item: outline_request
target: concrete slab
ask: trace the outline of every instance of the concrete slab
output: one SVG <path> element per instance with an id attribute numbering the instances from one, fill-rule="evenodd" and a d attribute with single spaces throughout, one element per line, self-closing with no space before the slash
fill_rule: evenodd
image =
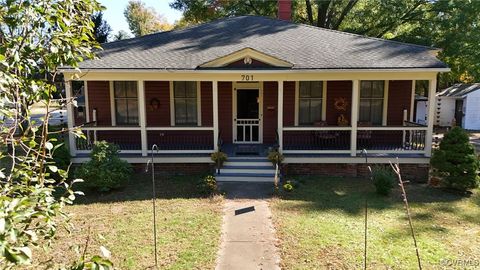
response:
<path id="1" fill-rule="evenodd" d="M 272 216 L 266 200 L 232 200 L 230 199 L 225 202 L 223 223 L 222 230 L 222 244 L 218 256 L 216 270 L 236 270 L 265 269 L 263 270 L 279 269 L 280 258 L 277 247 L 277 240 L 275 236 L 275 231 L 271 219 Z M 246 211 L 237 211 L 237 215 L 235 214 L 236 210 L 242 210 Z"/>

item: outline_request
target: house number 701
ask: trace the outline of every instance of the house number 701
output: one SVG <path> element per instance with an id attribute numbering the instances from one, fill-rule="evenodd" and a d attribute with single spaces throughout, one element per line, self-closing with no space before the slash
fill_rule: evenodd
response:
<path id="1" fill-rule="evenodd" d="M 244 81 L 253 81 L 253 75 L 241 75 L 241 80 Z"/>

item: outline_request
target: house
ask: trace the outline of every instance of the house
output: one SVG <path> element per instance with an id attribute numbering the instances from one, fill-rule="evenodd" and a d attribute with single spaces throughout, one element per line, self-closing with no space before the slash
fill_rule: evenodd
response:
<path id="1" fill-rule="evenodd" d="M 465 129 L 472 130 L 480 130 L 480 90 L 480 83 L 465 84 L 456 84 L 443 90 L 436 95 L 437 102 L 436 117 L 436 125 L 446 127 L 455 126 L 460 126 Z"/>
<path id="2" fill-rule="evenodd" d="M 430 96 L 435 94 L 437 73 L 450 71 L 448 67 L 436 58 L 436 51 L 427 47 L 390 41 L 293 23 L 287 20 L 255 16 L 239 16 L 215 21 L 186 28 L 103 44 L 96 60 L 83 61 L 80 65 L 81 72 L 67 67 L 61 69 L 68 81 L 76 73 L 85 99 L 84 117 L 79 117 L 78 110 L 72 106 L 68 107 L 69 127 L 80 126 L 87 136 L 87 141 L 71 137 L 69 144 L 74 163 L 87 161 L 92 141 L 103 139 L 120 145 L 122 157 L 132 163 L 146 163 L 155 143 L 158 147 L 156 160 L 167 170 L 201 171 L 212 166 L 209 154 L 220 149 L 228 153 L 230 162 L 224 170 L 231 180 L 251 172 L 271 180 L 271 171 L 262 174 L 262 169 L 271 169 L 264 156 L 269 149 L 276 148 L 285 155 L 285 169 L 287 173 L 327 173 L 331 175 L 355 175 L 365 173 L 363 149 L 367 149 L 370 162 L 387 163 L 397 157 L 405 170 L 417 175 L 427 173 L 431 149 L 433 117 L 425 125 L 413 124 L 414 91 L 415 80 L 428 80 Z M 80 91 L 72 88 L 73 84 L 67 81 L 67 96 Z M 434 100 L 430 100 L 428 113 L 434 115 Z M 244 169 L 240 174 L 231 168 Z"/>

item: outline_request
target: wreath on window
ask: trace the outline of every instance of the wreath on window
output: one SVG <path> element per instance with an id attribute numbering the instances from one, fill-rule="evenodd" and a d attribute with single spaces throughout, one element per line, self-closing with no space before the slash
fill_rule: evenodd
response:
<path id="1" fill-rule="evenodd" d="M 335 98 L 334 106 L 336 110 L 342 111 L 346 111 L 347 110 L 348 102 L 345 98 L 341 97 L 339 98 Z"/>
<path id="2" fill-rule="evenodd" d="M 154 98 L 150 100 L 150 106 L 151 110 L 157 110 L 160 106 L 160 101 L 156 98 Z"/>

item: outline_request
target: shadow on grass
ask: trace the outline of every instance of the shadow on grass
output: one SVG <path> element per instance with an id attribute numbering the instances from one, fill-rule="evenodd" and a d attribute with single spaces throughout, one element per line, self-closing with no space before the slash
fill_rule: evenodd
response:
<path id="1" fill-rule="evenodd" d="M 134 174 L 126 186 L 120 189 L 104 193 L 98 192 L 88 189 L 80 183 L 73 189 L 85 192 L 85 196 L 78 196 L 74 204 L 106 203 L 130 201 L 152 200 L 152 181 L 151 174 Z M 168 176 L 158 175 L 155 177 L 156 185 L 156 195 L 157 199 L 174 199 L 179 198 L 188 199 L 205 197 L 198 191 L 197 184 L 202 177 L 201 175 L 183 176 Z"/>
<path id="2" fill-rule="evenodd" d="M 298 176 L 292 178 L 298 180 L 301 184 L 294 192 L 282 195 L 282 200 L 294 200 L 306 203 L 292 204 L 288 205 L 286 210 L 317 211 L 339 210 L 352 215 L 357 215 L 363 213 L 365 205 L 365 198 L 368 198 L 368 209 L 380 210 L 403 207 L 402 199 L 399 188 L 394 188 L 390 196 L 384 197 L 376 194 L 375 189 L 370 180 L 362 178 L 350 178 L 310 176 Z M 409 203 L 413 206 L 420 204 L 440 202 L 452 202 L 460 200 L 465 197 L 459 195 L 445 192 L 439 189 L 431 188 L 423 184 L 415 184 L 413 183 L 406 186 Z M 424 218 L 428 218 L 427 214 Z"/>

